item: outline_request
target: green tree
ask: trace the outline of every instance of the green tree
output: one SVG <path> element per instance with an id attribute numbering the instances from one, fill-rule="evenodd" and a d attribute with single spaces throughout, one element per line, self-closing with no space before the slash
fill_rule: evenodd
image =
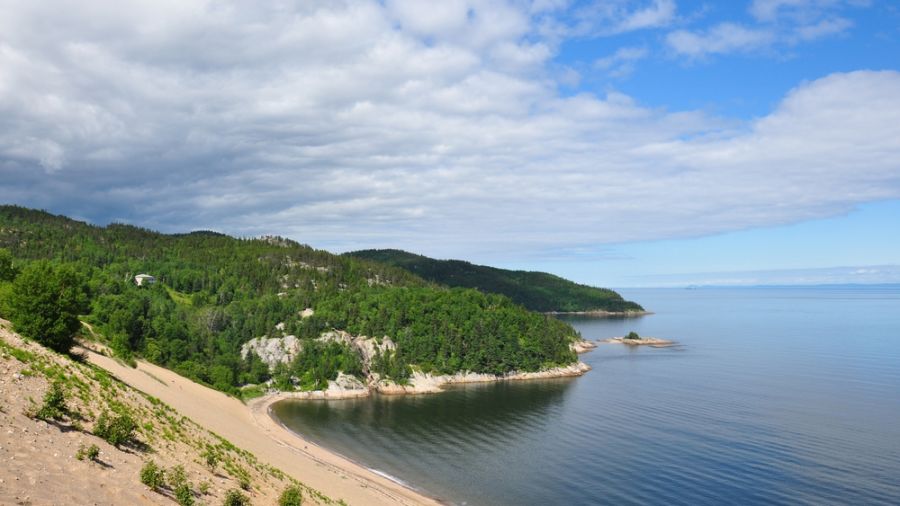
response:
<path id="1" fill-rule="evenodd" d="M 13 259 L 12 256 L 8 250 L 0 248 L 0 282 L 7 281 L 12 281 L 16 276 L 17 272 L 12 263 Z"/>
<path id="2" fill-rule="evenodd" d="M 71 265 L 60 265 L 47 261 L 37 261 L 26 266 L 15 280 L 10 301 L 11 318 L 17 331 L 56 351 L 67 352 L 74 343 L 74 336 L 80 328 L 78 314 L 86 308 L 87 296 L 83 279 Z"/>

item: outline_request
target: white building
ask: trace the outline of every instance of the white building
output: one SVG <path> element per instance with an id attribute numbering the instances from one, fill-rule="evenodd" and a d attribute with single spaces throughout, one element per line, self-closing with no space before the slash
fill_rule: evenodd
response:
<path id="1" fill-rule="evenodd" d="M 139 286 L 150 285 L 156 283 L 156 279 L 154 276 L 146 274 L 139 274 L 134 277 L 135 283 Z"/>

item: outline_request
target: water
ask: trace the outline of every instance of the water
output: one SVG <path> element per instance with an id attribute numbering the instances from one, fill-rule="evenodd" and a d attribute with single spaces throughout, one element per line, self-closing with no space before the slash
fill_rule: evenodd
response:
<path id="1" fill-rule="evenodd" d="M 316 442 L 451 503 L 477 505 L 510 504 L 900 504 L 900 286 L 889 287 L 648 289 L 623 291 L 626 298 L 638 301 L 657 314 L 634 320 L 568 318 L 588 340 L 623 335 L 629 331 L 677 340 L 682 346 L 658 349 L 605 344 L 581 358 L 595 369 L 581 378 L 463 386 L 435 396 L 386 397 L 341 401 L 287 401 L 275 406 L 276 415 L 287 425 Z"/>

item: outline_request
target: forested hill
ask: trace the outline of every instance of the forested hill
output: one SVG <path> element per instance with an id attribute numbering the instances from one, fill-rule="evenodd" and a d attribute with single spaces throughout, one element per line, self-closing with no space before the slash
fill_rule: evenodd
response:
<path id="1" fill-rule="evenodd" d="M 65 301 L 66 310 L 93 324 L 121 357 L 139 356 L 225 391 L 235 392 L 240 385 L 268 380 L 274 374 L 282 387 L 291 388 L 291 378 L 300 378 L 306 387 L 321 385 L 341 371 L 362 376 L 360 359 L 345 346 L 313 342 L 325 332 L 336 329 L 376 337 L 390 336 L 397 348 L 375 361 L 374 371 L 402 382 L 414 368 L 443 373 L 462 371 L 501 373 L 513 370 L 531 371 L 576 361 L 569 345 L 578 333 L 561 321 L 522 309 L 506 297 L 435 285 L 396 267 L 321 251 L 281 238 L 240 239 L 213 232 L 164 234 L 128 225 L 95 226 L 64 217 L 14 206 L 0 206 L 0 315 L 11 319 L 20 331 L 37 339 L 50 334 L 63 336 L 76 319 L 41 320 L 37 314 L 47 308 L 39 294 L 65 289 L 66 298 L 50 292 L 48 300 Z M 240 354 L 241 345 L 254 337 L 292 334 L 308 344 L 304 359 L 269 372 L 252 353 L 244 360 Z M 138 288 L 133 277 L 142 272 L 156 277 L 158 283 Z"/>
<path id="2" fill-rule="evenodd" d="M 639 304 L 625 300 L 613 290 L 582 285 L 548 273 L 540 272 L 506 270 L 457 260 L 438 260 L 395 249 L 357 251 L 344 254 L 351 257 L 370 260 L 402 268 L 423 278 L 446 286 L 472 288 L 491 293 L 502 294 L 531 310 L 543 312 L 561 312 L 606 311 L 613 312 L 644 311 Z"/>

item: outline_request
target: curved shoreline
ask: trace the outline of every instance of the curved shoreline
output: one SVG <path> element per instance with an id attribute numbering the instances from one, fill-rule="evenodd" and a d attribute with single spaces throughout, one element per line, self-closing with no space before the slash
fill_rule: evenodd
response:
<path id="1" fill-rule="evenodd" d="M 335 500 L 342 499 L 353 505 L 423 505 L 436 506 L 443 503 L 410 487 L 402 485 L 333 452 L 306 440 L 278 424 L 269 415 L 268 406 L 278 400 L 272 396 L 255 399 L 246 405 L 233 397 L 194 382 L 170 370 L 139 360 L 135 369 L 90 350 L 84 350 L 87 360 L 104 369 L 120 380 L 162 401 L 193 421 L 252 454 L 260 461 L 278 469 Z"/>
<path id="2" fill-rule="evenodd" d="M 520 381 L 538 379 L 548 379 L 580 376 L 591 370 L 590 366 L 580 361 L 568 365 L 532 372 L 513 372 L 501 375 L 496 375 L 484 373 L 462 372 L 451 375 L 437 375 L 427 374 L 417 371 L 412 374 L 407 384 L 399 384 L 389 381 L 378 380 L 372 381 L 365 388 L 341 388 L 330 382 L 329 388 L 324 390 L 283 392 L 277 391 L 266 394 L 263 398 L 276 398 L 274 402 L 291 399 L 302 400 L 339 400 L 368 397 L 373 394 L 388 395 L 411 395 L 438 394 L 444 391 L 444 386 L 457 384 L 486 383 L 508 381 Z M 577 352 L 584 353 L 596 348 L 596 344 L 586 341 L 578 343 Z M 248 406 L 258 400 L 249 401 Z"/>
<path id="3" fill-rule="evenodd" d="M 370 478 L 362 475 L 368 472 L 393 486 L 415 495 L 415 499 L 424 498 L 431 504 L 451 504 L 382 471 L 368 466 L 336 451 L 322 446 L 308 439 L 301 434 L 287 427 L 273 412 L 273 407 L 276 403 L 289 400 L 340 400 L 366 397 L 372 394 L 395 396 L 440 393 L 445 385 L 560 378 L 581 376 L 592 369 L 589 365 L 579 361 L 571 365 L 542 371 L 496 375 L 470 373 L 440 376 L 420 375 L 419 380 L 425 383 L 421 385 L 394 385 L 386 389 L 382 386 L 377 386 L 363 392 L 359 390 L 299 392 L 275 392 L 249 401 L 246 405 L 254 424 L 257 428 L 279 444 L 288 446 L 322 466 L 328 467 L 338 474 L 361 481 L 365 485 Z M 408 504 L 400 498 L 387 494 L 399 504 Z M 429 504 L 419 502 L 415 504 Z"/>
<path id="4" fill-rule="evenodd" d="M 444 505 L 448 503 L 438 498 L 427 495 L 425 491 L 418 489 L 383 471 L 368 467 L 338 452 L 320 445 L 306 438 L 300 433 L 290 429 L 277 418 L 272 411 L 272 405 L 285 400 L 304 398 L 278 393 L 274 393 L 249 401 L 247 406 L 255 426 L 279 444 L 289 446 L 295 451 L 303 454 L 318 465 L 329 468 L 343 478 L 354 479 L 365 487 L 373 485 L 372 481 L 383 481 L 380 485 L 390 484 L 384 489 L 372 488 L 379 491 L 397 504 L 427 504 Z M 398 489 L 407 492 L 404 494 L 394 494 Z M 286 436 L 288 440 L 280 439 L 279 435 Z M 377 479 L 364 475 L 369 473 Z"/>

